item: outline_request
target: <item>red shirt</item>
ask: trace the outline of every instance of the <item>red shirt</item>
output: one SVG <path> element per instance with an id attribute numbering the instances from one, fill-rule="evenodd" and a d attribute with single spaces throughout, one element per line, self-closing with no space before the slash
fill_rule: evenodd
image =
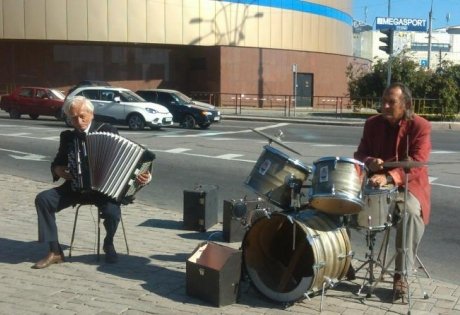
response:
<path id="1" fill-rule="evenodd" d="M 364 126 L 363 135 L 357 150 L 354 154 L 354 158 L 365 163 L 370 161 L 373 158 L 379 158 L 385 161 L 402 161 L 407 159 L 407 154 L 413 161 L 428 162 L 431 150 L 431 124 L 426 120 L 420 116 L 414 115 L 412 120 L 401 120 L 397 126 L 391 126 L 381 114 L 368 118 Z M 431 202 L 431 186 L 428 179 L 428 167 L 423 167 L 411 168 L 408 174 L 408 184 L 409 190 L 419 201 L 421 206 L 423 219 L 425 224 L 429 222 Z M 405 183 L 405 172 L 403 168 L 384 169 L 384 171 L 391 175 L 396 186 L 400 187 L 404 187 Z"/>

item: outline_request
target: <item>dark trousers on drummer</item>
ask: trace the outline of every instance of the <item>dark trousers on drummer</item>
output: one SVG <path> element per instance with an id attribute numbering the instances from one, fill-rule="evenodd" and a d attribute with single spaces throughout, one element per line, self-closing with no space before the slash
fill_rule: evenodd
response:
<path id="1" fill-rule="evenodd" d="M 113 200 L 97 193 L 82 194 L 71 191 L 70 182 L 67 182 L 58 187 L 43 191 L 36 196 L 35 202 L 38 218 L 38 242 L 48 242 L 52 251 L 56 250 L 55 246 L 58 245 L 58 233 L 55 214 L 63 209 L 80 204 L 91 204 L 96 206 L 100 212 L 101 216 L 104 220 L 103 224 L 106 230 L 106 236 L 104 240 L 104 245 L 113 243 L 113 239 L 120 221 L 121 215 L 120 205 Z"/>

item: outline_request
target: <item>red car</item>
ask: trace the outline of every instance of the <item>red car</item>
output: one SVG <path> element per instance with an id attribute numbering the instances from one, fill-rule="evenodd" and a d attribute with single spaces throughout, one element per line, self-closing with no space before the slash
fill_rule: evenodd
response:
<path id="1" fill-rule="evenodd" d="M 22 114 L 28 114 L 31 119 L 37 119 L 40 115 L 47 116 L 53 116 L 58 119 L 62 119 L 61 109 L 64 103 L 65 95 L 61 92 L 55 89 L 39 87 L 19 87 L 10 94 L 1 96 L 0 105 L 0 109 L 4 110 L 9 113 L 10 118 L 19 119 Z"/>

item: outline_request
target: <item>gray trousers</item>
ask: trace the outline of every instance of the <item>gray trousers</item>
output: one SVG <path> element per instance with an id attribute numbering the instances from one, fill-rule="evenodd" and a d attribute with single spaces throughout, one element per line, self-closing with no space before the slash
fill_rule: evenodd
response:
<path id="1" fill-rule="evenodd" d="M 407 195 L 407 202 L 405 207 L 404 204 L 404 192 L 399 192 L 396 201 L 395 214 L 401 217 L 396 226 L 397 231 L 396 234 L 396 244 L 395 272 L 403 274 L 407 270 L 407 275 L 410 276 L 415 268 L 415 263 L 418 247 L 424 233 L 425 227 L 421 214 L 421 207 L 419 202 L 409 191 Z M 404 211 L 404 207 L 407 209 L 406 210 L 406 241 L 404 247 L 403 240 L 403 225 L 404 219 L 403 215 Z M 404 249 L 406 249 L 406 259 L 407 269 L 404 267 Z"/>

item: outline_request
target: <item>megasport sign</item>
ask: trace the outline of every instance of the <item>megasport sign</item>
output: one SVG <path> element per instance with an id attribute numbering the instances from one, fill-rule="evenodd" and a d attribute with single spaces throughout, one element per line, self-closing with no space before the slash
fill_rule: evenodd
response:
<path id="1" fill-rule="evenodd" d="M 405 18 L 383 17 L 376 17 L 376 29 L 379 30 L 385 29 L 389 29 L 397 31 L 405 31 L 426 32 L 427 30 L 427 19 Z"/>

